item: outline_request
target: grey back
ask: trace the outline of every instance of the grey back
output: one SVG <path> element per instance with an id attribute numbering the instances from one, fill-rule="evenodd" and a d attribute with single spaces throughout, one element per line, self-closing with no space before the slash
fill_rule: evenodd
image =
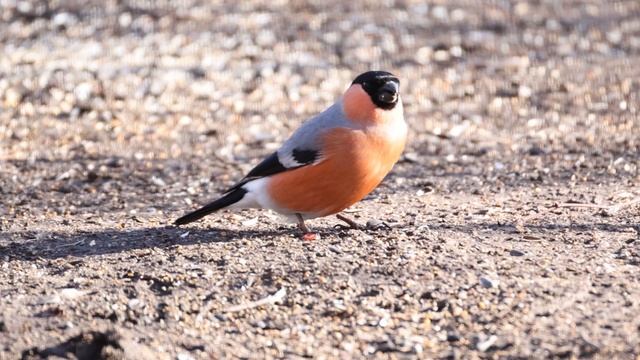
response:
<path id="1" fill-rule="evenodd" d="M 348 120 L 345 115 L 342 106 L 342 99 L 341 99 L 319 114 L 311 118 L 302 124 L 281 147 L 277 152 L 279 161 L 287 168 L 296 167 L 302 165 L 295 160 L 292 155 L 293 150 L 311 150 L 319 152 L 316 162 L 322 160 L 321 137 L 326 131 L 336 128 L 358 128 L 359 126 Z"/>

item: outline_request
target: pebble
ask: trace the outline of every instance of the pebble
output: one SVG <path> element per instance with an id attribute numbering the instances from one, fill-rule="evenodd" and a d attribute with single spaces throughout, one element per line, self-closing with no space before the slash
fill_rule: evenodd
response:
<path id="1" fill-rule="evenodd" d="M 516 249 L 512 250 L 511 250 L 509 254 L 512 256 L 516 257 L 520 257 L 525 255 L 525 253 L 519 250 L 514 250 Z"/>
<path id="2" fill-rule="evenodd" d="M 518 89 L 518 96 L 522 98 L 528 98 L 532 96 L 533 90 L 529 87 L 524 85 L 520 85 Z"/>
<path id="3" fill-rule="evenodd" d="M 150 179 L 153 184 L 159 187 L 163 187 L 167 186 L 166 182 L 163 179 L 156 176 L 152 176 L 151 179 Z"/>
<path id="4" fill-rule="evenodd" d="M 94 87 L 92 83 L 88 82 L 83 82 L 76 86 L 74 90 L 74 94 L 78 103 L 83 104 L 87 104 L 91 99 L 93 95 L 94 91 Z"/>
<path id="5" fill-rule="evenodd" d="M 485 352 L 489 350 L 496 342 L 498 340 L 497 336 L 493 335 L 489 336 L 490 337 L 481 336 L 476 345 L 476 349 L 481 352 Z"/>
<path id="6" fill-rule="evenodd" d="M 128 308 L 132 309 L 136 309 L 142 306 L 142 303 L 140 299 L 134 298 L 132 299 L 130 299 L 127 304 Z"/>
<path id="7" fill-rule="evenodd" d="M 449 342 L 457 342 L 461 340 L 461 336 L 456 332 L 448 332 L 447 335 L 446 340 Z"/>
<path id="8" fill-rule="evenodd" d="M 450 60 L 450 54 L 448 51 L 444 50 L 437 50 L 433 55 L 433 60 L 437 62 L 446 62 Z"/>
<path id="9" fill-rule="evenodd" d="M 417 163 L 420 161 L 420 157 L 418 153 L 416 152 L 405 152 L 405 153 L 403 156 L 403 160 L 412 163 Z"/>
<path id="10" fill-rule="evenodd" d="M 429 63 L 433 56 L 433 51 L 431 47 L 423 47 L 419 49 L 416 52 L 414 57 L 416 62 L 423 65 L 427 65 Z"/>
<path id="11" fill-rule="evenodd" d="M 531 156 L 538 156 L 543 155 L 546 153 L 544 149 L 542 147 L 535 145 L 534 145 L 530 147 L 527 153 Z"/>
<path id="12" fill-rule="evenodd" d="M 490 277 L 489 277 L 484 276 L 480 277 L 480 284 L 485 288 L 495 288 L 499 286 L 500 282 L 499 280 L 490 278 Z"/>
<path id="13" fill-rule="evenodd" d="M 4 97 L 6 106 L 13 108 L 17 107 L 21 102 L 26 93 L 25 89 L 21 87 L 11 87 L 5 91 Z"/>
<path id="14" fill-rule="evenodd" d="M 64 303 L 64 300 L 73 300 L 80 297 L 85 295 L 87 292 L 72 288 L 64 288 L 59 291 L 55 294 L 49 296 L 43 297 L 39 304 L 60 304 Z"/>
<path id="15" fill-rule="evenodd" d="M 60 12 L 62 13 L 57 13 L 52 19 L 53 24 L 57 27 L 68 27 L 76 23 L 77 19 L 73 14 L 66 12 Z"/>
<path id="16" fill-rule="evenodd" d="M 182 352 L 177 355 L 177 360 L 195 360 L 195 358 L 191 355 L 187 353 L 183 352 Z"/>
<path id="17" fill-rule="evenodd" d="M 455 138 L 459 137 L 465 133 L 469 128 L 471 124 L 471 122 L 467 120 L 468 121 L 464 121 L 460 124 L 455 125 L 447 132 L 447 136 L 451 138 Z"/>
<path id="18" fill-rule="evenodd" d="M 378 219 L 368 219 L 366 223 L 366 228 L 375 230 L 378 229 L 385 227 L 385 223 L 382 221 Z"/>
<path id="19" fill-rule="evenodd" d="M 253 227 L 257 225 L 258 225 L 259 221 L 258 217 L 254 217 L 254 218 L 249 219 L 241 222 L 242 226 L 247 227 Z"/>
<path id="20" fill-rule="evenodd" d="M 606 33 L 606 37 L 608 41 L 615 45 L 617 45 L 622 42 L 623 37 L 623 33 L 618 30 L 614 30 Z"/>
<path id="21" fill-rule="evenodd" d="M 392 319 L 388 316 L 384 316 L 379 320 L 377 325 L 382 328 L 386 327 L 390 324 L 391 320 Z"/>
<path id="22" fill-rule="evenodd" d="M 446 21 L 448 18 L 448 11 L 446 7 L 442 6 L 435 6 L 432 10 L 432 16 L 437 19 L 442 21 Z"/>

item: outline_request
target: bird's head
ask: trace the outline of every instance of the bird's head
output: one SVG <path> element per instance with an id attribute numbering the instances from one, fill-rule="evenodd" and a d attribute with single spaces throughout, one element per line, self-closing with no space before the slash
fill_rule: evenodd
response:
<path id="1" fill-rule="evenodd" d="M 400 83 L 398 78 L 389 72 L 383 71 L 368 71 L 356 77 L 352 83 L 352 86 L 359 84 L 368 95 L 375 106 L 385 110 L 390 110 L 394 108 L 398 102 L 399 98 L 399 87 Z"/>
<path id="2" fill-rule="evenodd" d="M 399 93 L 399 79 L 391 73 L 383 71 L 368 71 L 356 77 L 349 88 L 345 93 L 342 99 L 342 104 L 344 112 L 348 119 L 355 122 L 368 125 L 373 124 L 386 123 L 395 119 L 403 119 L 403 108 Z"/>

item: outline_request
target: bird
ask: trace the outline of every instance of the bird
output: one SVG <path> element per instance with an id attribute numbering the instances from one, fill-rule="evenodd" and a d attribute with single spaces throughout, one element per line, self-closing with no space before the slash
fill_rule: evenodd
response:
<path id="1" fill-rule="evenodd" d="M 217 199 L 175 220 L 174 225 L 179 226 L 193 222 L 222 209 L 238 209 L 255 208 L 270 209 L 297 223 L 305 239 L 313 239 L 314 235 L 306 225 L 305 220 L 334 215 L 353 228 L 360 228 L 359 223 L 339 213 L 364 198 L 379 185 L 402 155 L 406 143 L 408 128 L 404 118 L 399 78 L 387 71 L 367 71 L 357 76 L 338 100 L 325 110 L 304 122 L 282 145 L 279 149 L 262 160 L 238 182 L 229 188 Z"/>

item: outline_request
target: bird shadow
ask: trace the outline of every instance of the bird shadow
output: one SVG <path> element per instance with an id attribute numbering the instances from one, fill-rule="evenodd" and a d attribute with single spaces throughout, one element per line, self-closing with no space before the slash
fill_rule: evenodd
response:
<path id="1" fill-rule="evenodd" d="M 287 237 L 302 239 L 298 229 L 282 225 L 274 229 L 255 229 L 239 230 L 223 228 L 182 227 L 168 226 L 127 229 L 106 229 L 94 231 L 79 230 L 70 232 L 59 231 L 53 232 L 21 231 L 5 232 L 6 237 L 0 240 L 0 259 L 30 261 L 41 259 L 54 259 L 70 257 L 89 257 L 121 253 L 142 249 L 160 249 L 201 244 L 227 243 L 240 240 L 261 241 L 270 241 L 276 238 Z M 526 224 L 527 229 L 541 235 L 567 231 L 582 233 L 596 230 L 612 233 L 628 232 L 631 227 L 640 233 L 640 224 L 592 223 L 558 224 Z M 437 223 L 433 224 L 426 224 L 430 231 L 452 231 L 461 233 L 474 234 L 479 230 L 489 230 L 495 235 L 511 235 L 520 233 L 515 224 L 507 223 L 481 221 L 476 223 L 458 224 Z M 333 236 L 340 238 L 354 231 L 364 231 L 370 235 L 385 237 L 388 232 L 394 229 L 407 232 L 411 236 L 422 236 L 418 227 L 405 224 L 396 224 L 376 229 L 351 230 L 341 225 L 314 227 L 314 232 L 318 233 L 322 239 Z"/>
<path id="2" fill-rule="evenodd" d="M 150 227 L 130 229 L 108 229 L 95 231 L 55 232 L 20 231 L 5 233 L 7 240 L 0 241 L 0 258 L 15 260 L 55 259 L 67 257 L 87 257 L 105 255 L 126 252 L 139 249 L 162 248 L 169 248 L 177 246 L 186 246 L 199 244 L 232 242 L 243 239 L 268 239 L 278 236 L 289 236 L 296 237 L 300 235 L 295 229 L 284 227 L 271 230 L 233 230 L 218 228 L 205 228 L 165 226 L 161 227 Z"/>

